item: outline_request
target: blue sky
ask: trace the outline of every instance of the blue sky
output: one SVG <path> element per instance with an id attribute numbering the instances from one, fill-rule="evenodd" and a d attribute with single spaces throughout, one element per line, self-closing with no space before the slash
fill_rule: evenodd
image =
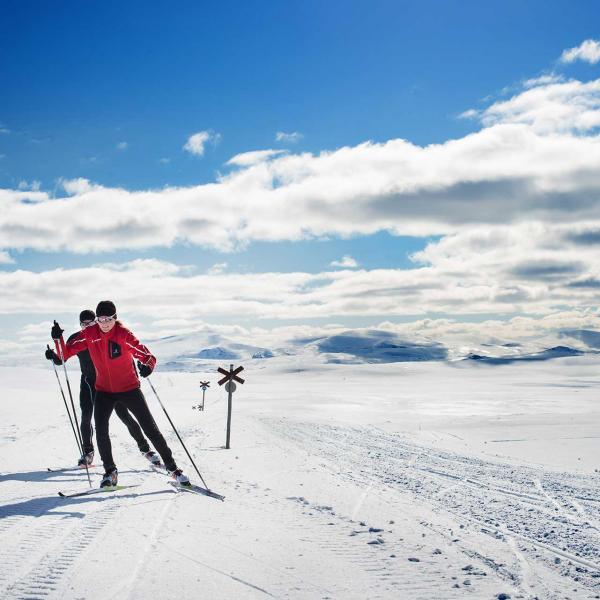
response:
<path id="1" fill-rule="evenodd" d="M 177 10 L 160 2 L 5 2 L 0 27 L 0 51 L 3 86 L 0 120 L 12 133 L 0 139 L 2 158 L 0 185 L 13 188 L 22 180 L 38 180 L 49 190 L 58 178 L 86 177 L 95 182 L 137 189 L 211 181 L 231 156 L 250 150 L 286 146 L 274 141 L 276 131 L 300 131 L 304 136 L 294 149 L 315 152 L 370 140 L 381 141 L 401 137 L 421 145 L 463 135 L 475 125 L 456 118 L 461 112 L 512 83 L 547 69 L 561 51 L 597 34 L 600 8 L 596 2 L 419 2 L 268 2 L 178 3 Z M 221 142 L 200 160 L 181 151 L 187 137 L 197 130 L 212 130 L 221 134 Z M 129 144 L 126 150 L 115 149 L 120 141 Z M 162 157 L 172 160 L 167 165 L 157 163 Z"/>
<path id="2" fill-rule="evenodd" d="M 490 107 L 517 97 L 531 103 L 524 80 L 548 76 L 554 81 L 538 86 L 551 107 L 552 83 L 568 86 L 570 80 L 586 84 L 598 78 L 598 64 L 586 58 L 560 63 L 561 52 L 599 37 L 600 7 L 597 2 L 501 2 L 439 1 L 202 3 L 116 2 L 4 2 L 0 22 L 0 71 L 3 89 L 0 101 L 0 188 L 45 193 L 51 210 L 53 197 L 71 200 L 73 213 L 79 211 L 77 228 L 94 227 L 102 208 L 122 224 L 123 237 L 143 226 L 148 204 L 139 204 L 135 191 L 155 190 L 159 199 L 165 187 L 209 193 L 209 184 L 235 178 L 240 208 L 245 204 L 243 170 L 259 178 L 261 166 L 225 164 L 234 156 L 259 150 L 286 150 L 280 157 L 319 157 L 324 151 L 343 158 L 336 150 L 372 142 L 398 167 L 382 173 L 381 196 L 348 224 L 329 228 L 322 223 L 350 220 L 370 186 L 352 198 L 347 189 L 335 194 L 335 210 L 314 223 L 309 190 L 302 197 L 301 228 L 290 234 L 282 221 L 261 231 L 261 221 L 252 222 L 253 208 L 216 243 L 215 228 L 189 234 L 189 218 L 171 234 L 127 245 L 114 231 L 93 247 L 63 239 L 40 245 L 47 231 L 31 232 L 31 243 L 0 240 L 0 272 L 52 273 L 56 268 L 84 270 L 103 263 L 123 264 L 142 259 L 195 268 L 181 273 L 183 277 L 210 272 L 246 274 L 300 272 L 312 275 L 343 268 L 343 257 L 351 257 L 360 271 L 413 270 L 445 261 L 437 242 L 465 234 L 472 212 L 462 207 L 441 217 L 436 193 L 448 180 L 432 181 L 427 185 L 432 208 L 415 216 L 409 204 L 424 202 L 421 192 L 412 192 L 401 215 L 390 204 L 386 190 L 404 188 L 402 151 L 417 155 L 420 147 L 457 140 L 466 145 L 471 136 L 518 121 L 548 139 L 547 129 L 503 104 L 500 118 Z M 390 312 L 384 302 L 378 308 L 334 308 L 330 318 L 369 322 Z M 276 158 L 272 186 L 296 181 L 306 167 L 292 167 Z M 512 304 L 503 311 L 474 303 L 456 313 L 499 314 L 502 319 L 529 309 Z M 117 188 L 126 191 L 137 210 L 121 214 L 118 202 L 106 200 Z M 63 182 L 82 178 L 103 189 L 91 201 L 88 187 L 65 192 Z M 467 184 L 465 175 L 454 182 L 443 207 L 462 199 Z M 201 155 L 183 149 L 190 136 L 203 131 L 207 137 Z M 447 298 L 440 306 L 422 310 L 423 314 L 449 315 L 459 300 Z M 506 295 L 535 297 L 533 287 L 524 292 L 520 280 L 506 283 Z M 507 222 L 476 213 L 476 223 L 485 227 L 507 226 Z M 235 210 L 212 200 L 203 200 L 203 210 Z M 385 143 L 404 138 L 411 148 L 390 149 Z M 329 316 L 316 312 L 293 318 L 321 321 Z M 426 248 L 434 246 L 422 260 L 412 261 L 409 256 Z M 353 174 L 363 163 L 357 151 L 348 172 Z M 373 156 L 370 177 L 377 177 L 380 156 Z M 516 211 L 510 222 L 534 222 Z M 563 271 L 584 277 L 585 271 L 575 265 Z M 55 230 L 71 218 L 47 221 Z M 455 256 L 455 266 L 443 274 L 458 273 L 461 257 Z M 43 229 L 45 210 L 40 204 L 38 226 Z M 383 288 L 395 291 L 406 286 L 387 282 Z M 547 304 L 531 312 L 544 315 L 552 308 Z M 575 134 L 593 139 L 593 127 Z M 460 117 L 469 109 L 480 112 L 476 118 Z M 582 107 L 570 96 L 563 105 Z M 381 272 L 381 282 L 398 274 Z M 277 140 L 277 132 L 296 136 Z M 399 310 L 389 318 L 406 318 Z M 206 319 L 226 319 L 216 313 Z"/>

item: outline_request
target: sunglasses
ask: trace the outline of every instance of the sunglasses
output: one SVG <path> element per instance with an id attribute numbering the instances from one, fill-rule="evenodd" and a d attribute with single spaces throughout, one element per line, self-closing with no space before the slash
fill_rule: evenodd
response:
<path id="1" fill-rule="evenodd" d="M 95 319 L 93 320 L 85 320 L 80 322 L 80 325 L 82 329 L 89 327 L 95 323 L 96 322 Z"/>
<path id="2" fill-rule="evenodd" d="M 107 323 L 115 319 L 116 319 L 116 314 L 115 314 L 111 316 L 101 316 L 96 319 L 98 323 Z"/>

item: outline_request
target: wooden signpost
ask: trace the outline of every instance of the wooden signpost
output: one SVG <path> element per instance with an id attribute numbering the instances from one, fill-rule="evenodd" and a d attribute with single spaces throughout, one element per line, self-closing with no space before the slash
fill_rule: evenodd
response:
<path id="1" fill-rule="evenodd" d="M 225 376 L 217 382 L 219 386 L 225 384 L 225 388 L 228 393 L 228 413 L 227 420 L 226 449 L 230 449 L 230 433 L 231 425 L 232 403 L 232 397 L 233 393 L 236 389 L 236 381 L 243 385 L 245 380 L 238 376 L 239 373 L 244 370 L 244 366 L 239 366 L 234 370 L 232 363 L 228 372 L 220 366 L 217 371 Z"/>

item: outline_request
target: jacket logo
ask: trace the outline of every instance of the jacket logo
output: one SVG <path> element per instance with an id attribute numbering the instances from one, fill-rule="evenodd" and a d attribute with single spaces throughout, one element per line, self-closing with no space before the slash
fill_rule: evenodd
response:
<path id="1" fill-rule="evenodd" d="M 120 345 L 112 341 L 109 341 L 108 349 L 109 351 L 109 358 L 113 359 L 118 358 L 122 355 L 122 351 Z"/>

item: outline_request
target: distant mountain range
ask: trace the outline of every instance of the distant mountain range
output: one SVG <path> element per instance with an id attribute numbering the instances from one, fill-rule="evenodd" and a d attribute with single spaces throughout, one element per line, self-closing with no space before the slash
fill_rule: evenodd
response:
<path id="1" fill-rule="evenodd" d="M 483 363 L 496 365 L 513 363 L 517 362 L 538 361 L 542 361 L 556 358 L 560 358 L 572 356 L 579 356 L 585 354 L 585 352 L 565 346 L 557 346 L 535 353 L 500 357 L 486 356 L 475 354 L 470 354 L 465 358 L 468 360 L 479 361 Z"/>
<path id="2" fill-rule="evenodd" d="M 240 339 L 234 340 L 208 327 L 188 333 L 143 340 L 157 357 L 159 370 L 199 371 L 214 368 L 228 362 L 242 364 L 251 361 L 287 360 L 291 362 L 305 360 L 315 367 L 315 360 L 323 364 L 370 364 L 406 362 L 445 361 L 501 365 L 519 362 L 542 361 L 600 353 L 600 331 L 585 329 L 566 329 L 538 338 L 531 337 L 515 340 L 490 337 L 479 341 L 472 335 L 468 338 L 453 337 L 451 342 L 422 338 L 415 338 L 385 329 L 366 328 L 362 329 L 335 330 L 335 333 L 279 339 L 269 347 L 255 343 L 244 330 L 240 330 Z M 11 353 L 0 354 L 0 365 L 46 364 L 38 347 L 31 346 L 19 354 Z M 237 330 L 232 328 L 232 338 Z"/>
<path id="3" fill-rule="evenodd" d="M 237 342 L 214 332 L 196 332 L 183 335 L 163 337 L 148 344 L 160 358 L 159 369 L 194 371 L 214 367 L 214 362 L 223 363 L 229 361 L 238 363 L 287 356 L 318 356 L 323 362 L 333 364 L 381 363 L 462 360 L 492 365 L 500 365 L 518 362 L 543 361 L 559 358 L 579 356 L 586 353 L 597 353 L 593 348 L 600 348 L 600 333 L 589 330 L 563 331 L 559 337 L 571 337 L 588 347 L 580 349 L 564 345 L 557 345 L 536 350 L 529 345 L 527 349 L 518 342 L 497 341 L 478 345 L 483 352 L 475 350 L 461 354 L 438 342 L 427 340 L 407 340 L 392 332 L 375 329 L 356 329 L 330 335 L 291 339 L 281 347 L 271 348 Z"/>

